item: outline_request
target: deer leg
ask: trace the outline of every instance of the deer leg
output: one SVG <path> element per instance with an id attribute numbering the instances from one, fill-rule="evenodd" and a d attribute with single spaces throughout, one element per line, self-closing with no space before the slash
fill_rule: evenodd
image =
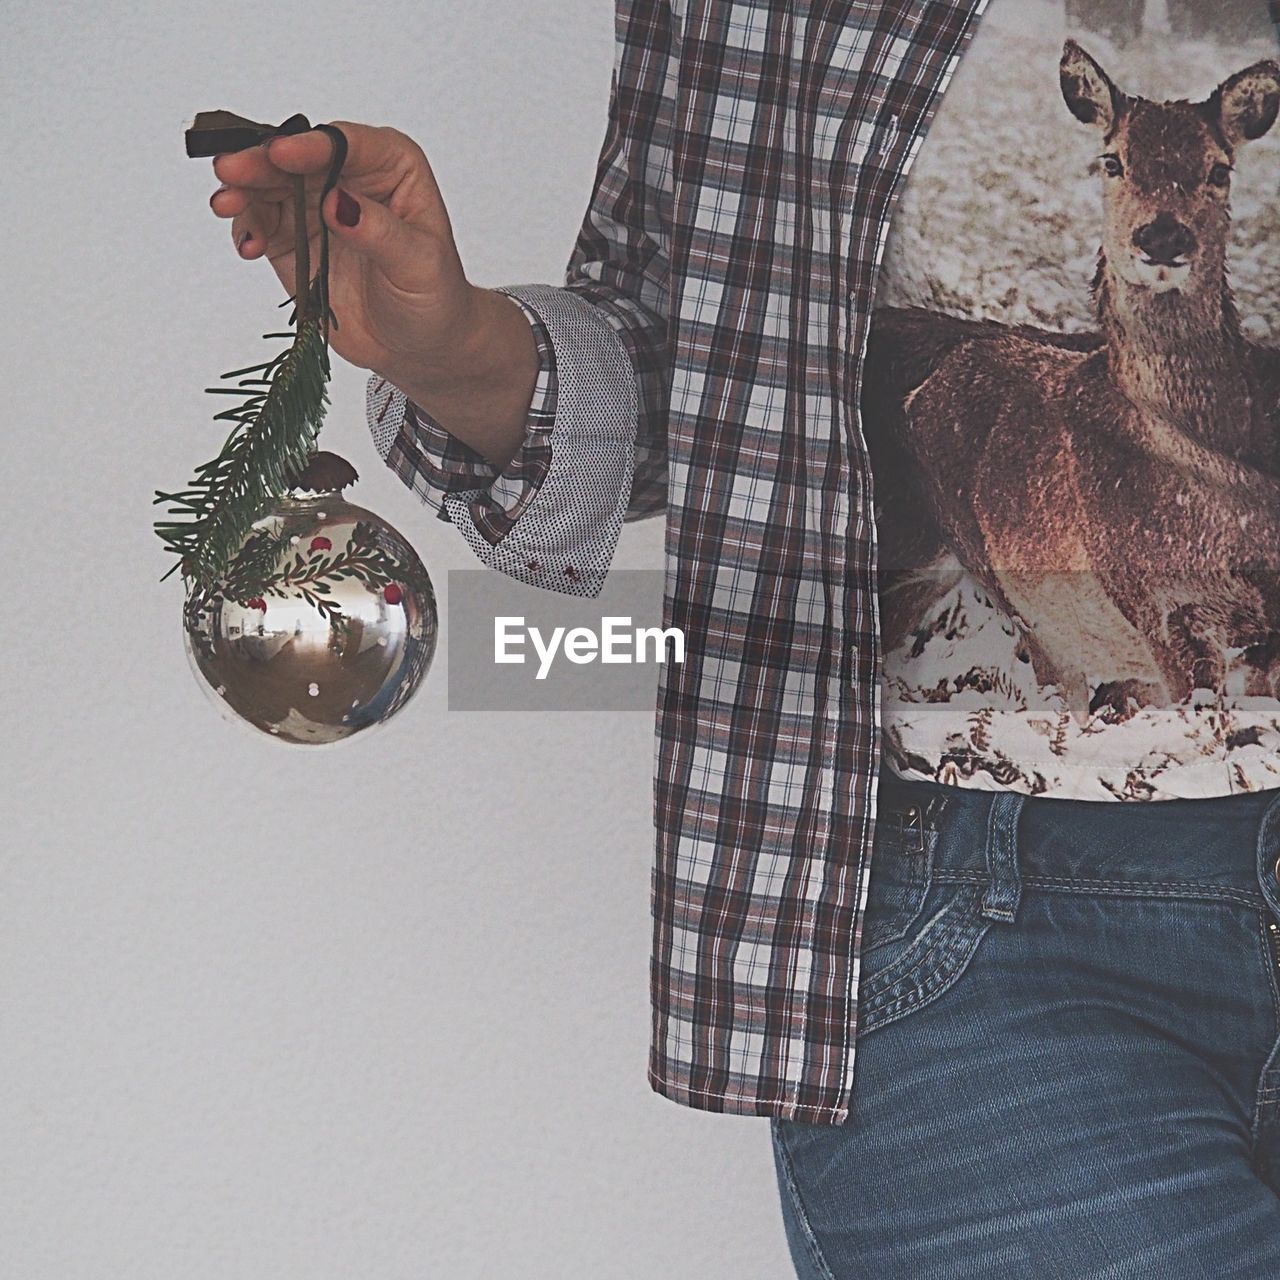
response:
<path id="1" fill-rule="evenodd" d="M 1200 604 L 1182 604 L 1166 616 L 1164 632 L 1167 643 L 1161 647 L 1162 664 L 1177 701 L 1182 701 L 1196 688 L 1221 692 L 1225 686 L 1226 662 L 1222 639 L 1212 610 Z"/>
<path id="2" fill-rule="evenodd" d="M 1097 687 L 1089 704 L 1089 713 L 1096 713 L 1109 708 L 1119 720 L 1129 720 L 1141 707 L 1163 704 L 1166 699 L 1166 691 L 1164 687 L 1137 678 L 1103 682 Z"/>
<path id="3" fill-rule="evenodd" d="M 1272 632 L 1264 639 L 1247 647 L 1243 652 L 1240 659 L 1245 675 L 1244 692 L 1246 696 L 1273 698 L 1280 698 L 1280 633 Z"/>
<path id="4" fill-rule="evenodd" d="M 1132 696 L 1147 704 L 1168 699 L 1161 668 L 1134 620 L 1120 608 L 1097 574 L 1077 572 L 1029 573 L 999 573 L 1000 597 L 1021 633 L 1039 683 L 1056 687 L 1077 723 L 1086 723 L 1092 712 L 1123 692 L 1119 706 L 1122 710 Z M 1091 698 L 1094 680 L 1104 680 L 1097 694 Z"/>

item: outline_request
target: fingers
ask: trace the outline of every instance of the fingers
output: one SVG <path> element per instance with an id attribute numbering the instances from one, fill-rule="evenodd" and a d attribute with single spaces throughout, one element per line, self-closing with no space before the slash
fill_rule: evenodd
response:
<path id="1" fill-rule="evenodd" d="M 261 256 L 266 252 L 266 238 L 260 233 L 255 234 L 252 221 L 248 216 L 244 215 L 232 220 L 232 240 L 237 253 L 246 260 L 251 260 Z"/>
<path id="2" fill-rule="evenodd" d="M 364 198 L 388 204 L 404 219 L 426 230 L 439 230 L 446 221 L 439 192 L 425 155 L 414 141 L 396 129 L 341 121 L 335 123 L 348 139 L 348 151 L 342 170 L 342 184 Z M 213 171 L 224 185 L 209 199 L 212 210 L 220 217 L 235 218 L 259 202 L 276 203 L 292 201 L 297 176 L 303 176 L 308 197 L 314 201 L 332 162 L 333 146 L 328 134 L 316 129 L 302 134 L 278 138 L 240 152 L 220 154 L 213 159 Z"/>
<path id="3" fill-rule="evenodd" d="M 219 187 L 210 198 L 210 207 L 217 217 L 232 219 L 232 237 L 238 253 L 247 258 L 260 256 L 266 250 L 268 241 L 279 233 L 284 217 L 286 191 L 275 193 L 276 199 L 256 197 L 254 193 L 241 188 Z M 255 242 L 251 245 L 246 242 L 251 239 Z"/>
<path id="4" fill-rule="evenodd" d="M 271 162 L 264 144 L 236 152 L 218 154 L 213 161 L 213 171 L 220 181 L 229 186 L 251 188 L 283 187 L 288 185 L 289 177 Z"/>
<path id="5" fill-rule="evenodd" d="M 209 200 L 210 207 L 216 216 L 224 218 L 233 218 L 256 206 L 278 210 L 280 206 L 293 203 L 293 192 L 285 188 L 257 190 L 223 186 L 214 191 Z"/>
<path id="6" fill-rule="evenodd" d="M 339 186 L 325 200 L 321 210 L 325 222 L 340 243 L 370 260 L 402 290 L 438 288 L 442 274 L 462 277 L 461 268 L 452 246 L 410 224 L 377 201 L 353 193 Z"/>
<path id="7" fill-rule="evenodd" d="M 253 204 L 232 219 L 232 241 L 241 258 L 251 260 L 270 254 L 277 254 L 293 245 L 292 219 L 283 205 Z"/>
<path id="8" fill-rule="evenodd" d="M 425 155 L 415 142 L 395 129 L 335 121 L 349 141 L 340 188 L 328 194 L 321 214 L 326 224 L 355 252 L 374 261 L 403 288 L 429 288 L 443 276 L 462 276 L 447 217 Z M 213 170 L 223 184 L 209 199 L 214 214 L 232 220 L 232 238 L 242 258 L 269 257 L 273 263 L 292 251 L 294 187 L 298 175 L 304 176 L 310 210 L 332 162 L 334 148 L 328 135 L 318 129 L 306 133 L 272 139 L 268 144 L 214 157 Z"/>
<path id="9" fill-rule="evenodd" d="M 347 139 L 348 150 L 342 174 L 352 180 L 376 175 L 400 174 L 415 163 L 426 161 L 416 143 L 397 130 L 345 121 L 334 121 Z M 322 174 L 327 171 L 333 156 L 333 144 L 328 135 L 318 129 L 306 133 L 272 139 L 264 148 L 267 164 L 291 174 Z"/>
<path id="10" fill-rule="evenodd" d="M 333 143 L 326 133 L 317 129 L 300 134 L 275 138 L 262 145 L 216 156 L 213 165 L 216 176 L 227 185 L 254 188 L 281 186 L 291 174 L 318 176 L 327 172 L 333 157 Z M 348 151 L 343 170 L 344 174 L 355 179 L 374 174 L 399 173 L 422 156 L 418 146 L 397 130 L 342 121 L 335 123 L 347 137 Z"/>
<path id="11" fill-rule="evenodd" d="M 244 212 L 253 200 L 247 189 L 222 186 L 213 192 L 209 201 L 212 210 L 217 217 L 232 218 Z"/>
<path id="12" fill-rule="evenodd" d="M 254 234 L 251 222 L 246 217 L 233 220 L 232 229 L 233 244 L 242 258 L 249 260 L 262 256 L 266 251 L 265 237 Z"/>

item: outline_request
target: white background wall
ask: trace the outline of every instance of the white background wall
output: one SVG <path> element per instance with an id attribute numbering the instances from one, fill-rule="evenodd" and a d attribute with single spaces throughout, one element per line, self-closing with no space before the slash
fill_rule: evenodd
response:
<path id="1" fill-rule="evenodd" d="M 237 733 L 214 716 L 190 676 L 179 638 L 180 589 L 151 530 L 153 488 L 177 485 L 222 442 L 203 386 L 255 354 L 282 294 L 265 263 L 242 264 L 205 203 L 215 184 L 208 162 L 185 159 L 181 132 L 197 109 L 225 107 L 264 121 L 294 113 L 394 124 L 422 141 L 437 168 L 472 278 L 483 284 L 559 279 L 584 205 L 605 120 L 612 37 L 610 0 L 386 0 L 381 4 L 62 4 L 5 5 L 0 98 L 5 138 L 0 195 L 3 650 L 4 741 L 0 889 L 0 1272 L 24 1280 L 292 1280 L 516 1277 L 776 1280 L 787 1275 L 765 1121 L 694 1114 L 651 1095 L 647 1083 L 651 726 L 649 715 L 447 715 L 442 653 L 429 689 L 379 736 L 330 752 L 293 751 Z M 363 375 L 340 366 L 325 440 L 364 472 L 355 496 L 409 533 L 437 575 L 474 563 L 453 529 L 435 521 L 378 461 L 363 427 Z M 618 564 L 656 567 L 662 530 L 655 524 L 627 530 Z"/>

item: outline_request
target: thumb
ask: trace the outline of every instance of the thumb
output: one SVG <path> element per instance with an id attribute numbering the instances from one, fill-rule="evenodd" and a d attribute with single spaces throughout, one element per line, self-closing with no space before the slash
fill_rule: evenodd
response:
<path id="1" fill-rule="evenodd" d="M 338 186 L 326 198 L 322 211 L 325 222 L 340 240 L 357 253 L 368 258 L 401 287 L 410 290 L 438 287 L 441 256 L 438 252 L 430 252 L 430 237 L 423 231 L 412 226 L 379 202 L 358 196 Z M 456 261 L 456 252 L 449 255 Z"/>

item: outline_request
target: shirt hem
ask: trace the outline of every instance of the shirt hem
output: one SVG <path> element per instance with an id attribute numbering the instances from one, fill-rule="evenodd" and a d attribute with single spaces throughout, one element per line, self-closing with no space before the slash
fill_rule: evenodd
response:
<path id="1" fill-rule="evenodd" d="M 849 1107 L 813 1105 L 782 1097 L 768 1097 L 755 1093 L 737 1093 L 729 1090 L 721 1091 L 701 1090 L 674 1080 L 649 1068 L 647 1072 L 648 1083 L 655 1093 L 683 1107 L 700 1111 L 793 1121 L 819 1125 L 833 1126 L 845 1124 L 849 1117 Z"/>

